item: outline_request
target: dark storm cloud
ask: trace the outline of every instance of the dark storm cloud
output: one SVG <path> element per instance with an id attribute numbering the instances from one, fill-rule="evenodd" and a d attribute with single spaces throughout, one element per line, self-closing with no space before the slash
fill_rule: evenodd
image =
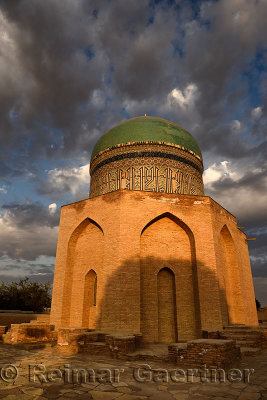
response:
<path id="1" fill-rule="evenodd" d="M 240 223 L 259 238 L 252 246 L 256 274 L 267 275 L 256 256 L 265 253 L 261 241 L 264 234 L 260 230 L 266 223 L 267 186 L 266 179 L 266 159 L 267 153 L 266 130 L 267 109 L 266 66 L 267 53 L 264 49 L 265 16 L 267 12 L 267 2 L 263 0 L 176 1 L 172 2 L 165 1 L 107 0 L 88 1 L 84 0 L 0 0 L 0 175 L 5 185 L 12 185 L 15 179 L 27 175 L 38 195 L 57 202 L 63 202 L 62 197 L 69 193 L 73 201 L 88 196 L 88 170 L 82 170 L 80 166 L 88 164 L 92 146 L 101 134 L 125 118 L 147 113 L 167 118 L 185 127 L 197 138 L 205 155 L 204 164 L 206 168 L 213 164 L 220 170 L 222 161 L 227 161 L 232 173 L 221 175 L 206 186 L 206 192 L 237 216 Z M 15 259 L 24 258 L 32 261 L 41 254 L 48 256 L 55 255 L 59 211 L 32 201 L 27 204 L 19 195 L 16 204 L 5 202 L 0 221 L 2 229 L 0 253 Z"/>
<path id="2" fill-rule="evenodd" d="M 28 274 L 27 276 L 31 282 L 32 280 L 34 283 L 37 279 L 38 276 L 38 282 L 45 283 L 49 282 L 52 283 L 53 283 L 53 274 L 38 275 L 34 274 L 32 275 Z M 12 282 L 19 282 L 20 280 L 25 278 L 25 274 L 24 272 L 21 276 L 17 275 L 18 276 L 8 275 L 1 275 L 0 273 L 0 282 L 7 282 L 5 283 Z"/>
<path id="3" fill-rule="evenodd" d="M 257 259 L 254 263 L 252 258 L 252 271 L 253 277 L 262 277 L 267 276 L 267 258 L 263 259 Z"/>
<path id="4" fill-rule="evenodd" d="M 55 209 L 50 209 L 38 203 L 28 203 L 26 204 L 16 204 L 4 205 L 2 208 L 2 215 L 0 219 L 0 257 L 4 257 L 8 256 L 12 259 L 34 260 L 42 255 L 49 256 L 55 256 L 59 218 L 59 212 Z"/>
<path id="5" fill-rule="evenodd" d="M 59 210 L 52 214 L 48 207 L 44 207 L 42 204 L 35 202 L 37 203 L 21 204 L 15 204 L 3 205 L 2 208 L 6 213 L 6 217 L 11 225 L 14 225 L 20 229 L 29 229 L 36 226 L 47 226 L 51 228 L 58 226 L 59 220 Z"/>
<path id="6" fill-rule="evenodd" d="M 105 67 L 105 61 L 102 57 L 100 51 L 91 57 L 89 51 L 93 38 L 94 20 L 90 14 L 85 15 L 83 11 L 82 2 L 60 1 L 21 1 L 0 2 L 6 27 L 6 47 L 2 52 L 4 77 L 8 78 L 1 83 L 1 120 L 3 124 L 1 127 L 2 147 L 11 146 L 20 150 L 29 135 L 28 151 L 36 156 L 36 152 L 46 155 L 52 143 L 55 148 L 63 143 L 67 147 L 75 145 L 75 141 L 69 138 L 70 133 L 79 132 L 86 113 L 91 114 L 86 106 L 91 92 L 100 85 Z M 56 130 L 64 130 L 63 138 Z M 17 65 L 12 65 L 10 70 L 10 61 Z"/>
<path id="7" fill-rule="evenodd" d="M 100 124 L 96 121 L 100 106 L 94 103 L 92 95 L 95 89 L 100 89 L 104 92 L 105 113 L 101 115 L 99 134 L 111 121 L 118 122 L 122 103 L 132 101 L 142 102 L 145 108 L 153 107 L 155 112 L 176 84 L 181 88 L 193 81 L 201 94 L 196 101 L 197 114 L 190 117 L 188 123 L 204 148 L 232 157 L 244 157 L 247 148 L 238 134 L 231 133 L 225 123 L 225 108 L 239 102 L 248 91 L 242 80 L 231 89 L 231 80 L 244 69 L 242 63 L 251 58 L 256 48 L 261 48 L 263 38 L 265 2 L 231 1 L 199 2 L 198 18 L 189 2 L 180 2 L 168 7 L 166 2 L 160 2 L 156 7 L 154 3 L 118 0 L 114 2 L 102 1 L 95 2 L 71 1 L 12 0 L 0 2 L 0 6 L 4 17 L 5 45 L 2 51 L 4 80 L 1 87 L 1 120 L 3 124 L 1 131 L 3 138 L 2 147 L 22 148 L 32 156 L 65 157 L 90 150 L 94 138 L 92 128 Z M 164 111 L 175 120 L 187 121 L 186 113 L 180 107 Z M 195 122 L 199 122 L 198 127 L 194 129 Z M 29 137 L 25 148 L 26 135 Z M 234 97 L 237 92 L 239 100 Z"/>

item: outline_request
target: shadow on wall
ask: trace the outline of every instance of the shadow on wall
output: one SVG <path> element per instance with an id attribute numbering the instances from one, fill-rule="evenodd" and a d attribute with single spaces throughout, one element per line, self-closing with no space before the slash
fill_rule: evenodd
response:
<path id="1" fill-rule="evenodd" d="M 167 343 L 199 338 L 202 330 L 214 330 L 221 329 L 223 325 L 229 324 L 223 305 L 227 303 L 224 289 L 219 287 L 218 278 L 202 264 L 198 263 L 198 268 L 205 278 L 200 283 L 199 287 L 196 268 L 186 264 L 184 259 L 165 259 L 153 257 L 145 257 L 141 261 L 128 259 L 122 263 L 119 268 L 111 273 L 107 279 L 101 275 L 101 270 L 97 276 L 97 284 L 91 283 L 91 292 L 81 297 L 83 312 L 82 326 L 109 332 L 142 332 L 144 342 L 163 342 Z M 88 306 L 94 297 L 97 305 Z M 94 276 L 89 270 L 88 275 Z M 87 289 L 85 284 L 85 294 Z"/>
<path id="2" fill-rule="evenodd" d="M 164 213 L 151 221 L 145 226 L 140 234 L 140 242 L 133 243 L 138 256 L 120 261 L 119 257 L 123 258 L 122 249 L 124 245 L 125 253 L 132 244 L 122 240 L 118 248 L 116 241 L 110 242 L 99 225 L 88 217 L 73 231 L 68 244 L 68 255 L 65 276 L 61 326 L 81 326 L 111 332 L 142 332 L 144 340 L 148 342 L 173 342 L 201 337 L 201 330 L 217 330 L 230 323 L 244 323 L 244 300 L 241 295 L 240 278 L 235 246 L 229 230 L 225 225 L 221 232 L 221 244 L 220 263 L 217 272 L 197 260 L 194 235 L 185 223 L 170 213 Z"/>

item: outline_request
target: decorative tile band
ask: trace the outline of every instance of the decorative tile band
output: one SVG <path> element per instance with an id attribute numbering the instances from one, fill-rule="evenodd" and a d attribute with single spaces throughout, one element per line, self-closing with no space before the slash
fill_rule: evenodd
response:
<path id="1" fill-rule="evenodd" d="M 165 164 L 155 163 L 155 159 L 153 165 L 148 163 L 149 160 L 141 160 L 144 162 L 137 165 L 125 165 L 125 161 L 123 163 L 114 162 L 112 167 L 104 167 L 98 170 L 92 177 L 90 191 L 90 198 L 121 189 L 158 192 L 183 194 L 204 195 L 204 189 L 201 174 L 196 171 L 190 166 L 185 165 L 181 163 L 180 169 L 177 165 L 171 167 Z M 159 162 L 163 160 L 160 158 Z"/>
<path id="2" fill-rule="evenodd" d="M 178 155 L 169 153 L 157 151 L 140 151 L 136 152 L 127 152 L 113 156 L 109 158 L 107 158 L 100 162 L 95 166 L 91 172 L 91 176 L 100 168 L 108 164 L 116 161 L 125 160 L 133 158 L 160 158 L 172 160 L 184 163 L 185 164 L 189 165 L 199 172 L 199 173 L 203 173 L 202 172 L 199 166 L 192 161 L 184 157 L 182 157 Z"/>

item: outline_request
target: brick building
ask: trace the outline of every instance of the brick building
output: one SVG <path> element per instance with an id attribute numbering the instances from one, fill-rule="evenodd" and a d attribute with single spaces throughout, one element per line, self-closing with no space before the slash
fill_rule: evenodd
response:
<path id="1" fill-rule="evenodd" d="M 57 252 L 50 323 L 60 327 L 86 327 L 106 332 L 142 333 L 144 342 L 173 342 L 201 337 L 201 330 L 220 330 L 224 326 L 235 324 L 258 325 L 246 236 L 238 227 L 234 216 L 205 194 L 202 179 L 203 167 L 201 151 L 195 139 L 183 128 L 164 119 L 144 116 L 127 120 L 105 133 L 95 145 L 92 155 L 90 169 L 91 179 L 90 198 L 62 207 Z"/>

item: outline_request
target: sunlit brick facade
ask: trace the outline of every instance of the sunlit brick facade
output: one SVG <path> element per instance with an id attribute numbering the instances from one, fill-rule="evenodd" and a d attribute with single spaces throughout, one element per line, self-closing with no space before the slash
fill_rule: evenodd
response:
<path id="1" fill-rule="evenodd" d="M 95 147 L 91 162 L 91 185 L 90 198 L 62 207 L 57 252 L 50 323 L 60 326 L 86 327 L 106 332 L 142 332 L 144 342 L 173 342 L 201 337 L 202 330 L 219 330 L 224 326 L 231 324 L 258 325 L 246 236 L 237 226 L 235 217 L 210 198 L 204 195 L 202 176 L 203 169 L 201 154 L 191 136 L 165 120 L 152 119 L 144 127 L 144 137 L 140 137 L 143 124 L 148 120 L 143 118 L 135 125 L 130 121 L 125 129 L 127 142 L 123 143 L 124 124 L 119 131 L 111 131 Z M 151 140 L 155 121 L 155 140 Z M 162 131 L 166 133 L 166 142 L 162 136 Z"/>

